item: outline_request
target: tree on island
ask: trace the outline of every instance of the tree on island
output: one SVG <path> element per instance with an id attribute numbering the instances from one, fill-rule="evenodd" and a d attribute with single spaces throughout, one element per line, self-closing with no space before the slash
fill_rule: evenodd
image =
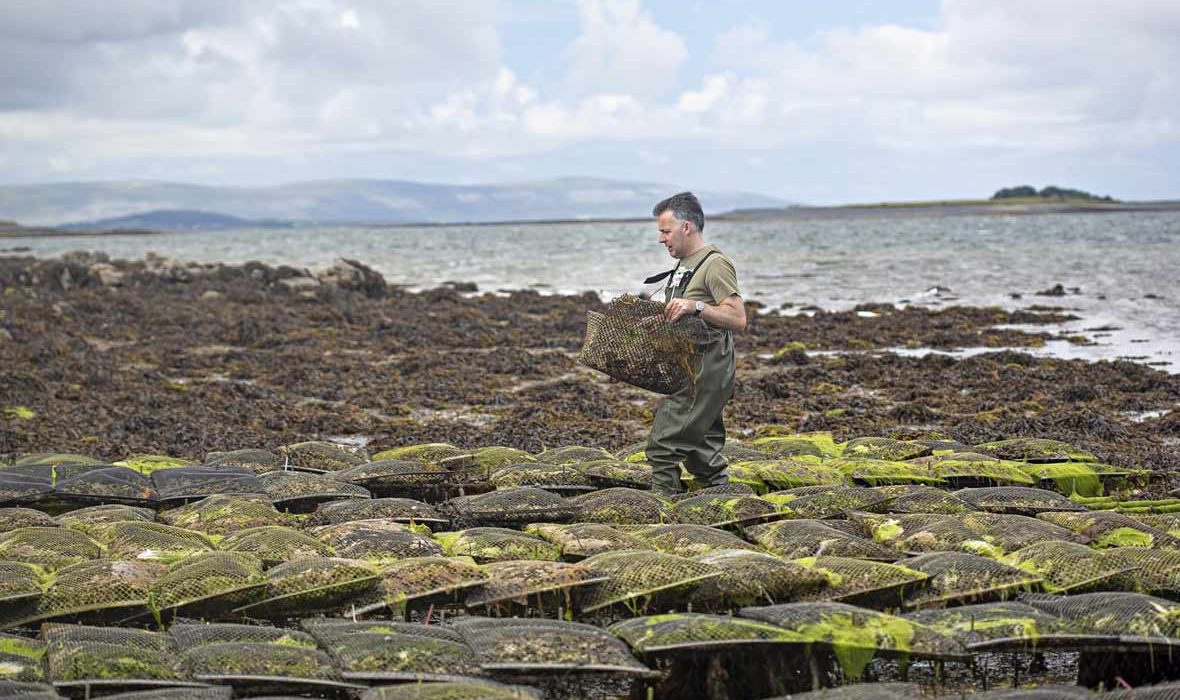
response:
<path id="1" fill-rule="evenodd" d="M 1072 199 L 1080 199 L 1111 202 L 1117 201 L 1108 195 L 1098 196 L 1082 190 L 1063 188 L 1051 185 L 1043 187 L 1040 191 L 1029 185 L 1018 186 L 1000 189 L 992 196 L 992 200 L 1015 198 L 1027 198 L 1038 197 L 1044 199 L 1055 199 L 1059 200 Z"/>

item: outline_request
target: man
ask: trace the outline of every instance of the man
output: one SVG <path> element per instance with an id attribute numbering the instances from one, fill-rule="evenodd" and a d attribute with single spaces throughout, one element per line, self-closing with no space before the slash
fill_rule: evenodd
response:
<path id="1" fill-rule="evenodd" d="M 733 263 L 716 248 L 705 244 L 702 235 L 705 223 L 701 204 L 691 192 L 682 192 L 660 202 L 653 209 L 659 231 L 659 241 L 678 262 L 667 278 L 664 294 L 666 320 L 673 322 L 687 314 L 698 317 L 715 330 L 714 339 L 703 348 L 699 377 L 683 389 L 665 398 L 657 410 L 646 450 L 646 457 L 653 469 L 653 491 L 670 496 L 682 491 L 679 466 L 681 461 L 702 487 L 721 485 L 728 482 L 728 465 L 720 453 L 726 440 L 722 412 L 734 392 L 735 358 L 732 333 L 745 329 L 747 321 Z"/>

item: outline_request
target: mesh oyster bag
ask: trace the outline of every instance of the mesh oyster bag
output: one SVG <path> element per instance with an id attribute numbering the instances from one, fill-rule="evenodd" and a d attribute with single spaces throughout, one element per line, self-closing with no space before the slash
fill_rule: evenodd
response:
<path id="1" fill-rule="evenodd" d="M 1085 632 L 1118 636 L 1121 640 L 1148 639 L 1156 645 L 1180 646 L 1180 604 L 1146 594 L 1127 592 L 1094 592 L 1068 596 L 1045 594 L 1028 594 L 1021 597 L 1021 601 L 1041 610 L 1076 622 Z"/>
<path id="2" fill-rule="evenodd" d="M 43 662 L 46 651 L 46 644 L 38 639 L 30 639 L 14 635 L 0 634 L 0 682 L 36 682 L 45 680 Z M 5 696 L 4 688 L 0 687 L 0 698 Z"/>
<path id="3" fill-rule="evenodd" d="M 995 457 L 972 452 L 958 452 L 949 454 L 939 454 L 914 460 L 915 463 L 927 467 L 953 487 L 960 488 L 1015 485 L 1032 486 L 1036 484 L 1036 480 L 1021 469 L 1021 463 L 999 459 Z"/>
<path id="4" fill-rule="evenodd" d="M 379 497 L 419 495 L 423 493 L 432 494 L 437 492 L 450 475 L 449 471 L 436 463 L 413 460 L 392 460 L 386 459 L 368 462 L 333 473 L 334 478 L 365 488 L 374 495 Z"/>
<path id="5" fill-rule="evenodd" d="M 61 524 L 51 516 L 41 511 L 29 508 L 17 507 L 0 508 L 0 534 L 5 532 L 24 527 L 53 527 Z"/>
<path id="6" fill-rule="evenodd" d="M 424 604 L 437 600 L 444 602 L 455 597 L 463 591 L 482 585 L 488 580 L 488 573 L 465 557 L 424 557 L 399 560 L 386 565 L 382 569 L 380 586 L 371 599 L 363 598 L 357 609 L 358 614 L 366 614 L 387 608 L 400 613 L 408 612 L 412 604 Z"/>
<path id="7" fill-rule="evenodd" d="M 904 618 L 926 626 L 955 639 L 970 651 L 1017 651 L 1050 648 L 1073 647 L 1089 640 L 1078 623 L 1047 611 L 1043 611 L 1021 602 L 1006 601 L 968 605 L 944 609 L 923 610 L 904 614 Z"/>
<path id="8" fill-rule="evenodd" d="M 102 555 L 102 546 L 86 534 L 65 528 L 57 527 L 25 527 L 0 535 L 0 559 L 30 563 L 52 570 L 91 559 L 96 559 Z"/>
<path id="9" fill-rule="evenodd" d="M 1094 456 L 1075 446 L 1065 442 L 1055 440 L 1035 438 L 1016 438 L 979 444 L 972 447 L 975 451 L 1002 459 L 1024 462 L 1040 463 L 1055 462 L 1093 462 L 1097 460 Z"/>
<path id="10" fill-rule="evenodd" d="M 191 556 L 172 565 L 151 587 L 148 593 L 148 607 L 160 618 L 182 615 L 210 619 L 217 619 L 227 615 L 232 609 L 249 604 L 262 597 L 265 587 L 262 561 L 253 555 L 231 552 L 208 552 Z"/>
<path id="11" fill-rule="evenodd" d="M 258 480 L 276 508 L 294 513 L 312 512 L 319 503 L 343 499 L 371 499 L 371 493 L 362 487 L 319 474 L 291 471 L 277 471 L 261 475 Z"/>
<path id="12" fill-rule="evenodd" d="M 1104 556 L 1088 546 L 1076 543 L 1051 540 L 1033 544 L 1004 556 L 1003 561 L 1043 577 L 1043 587 L 1049 593 L 1075 593 L 1099 590 L 1130 590 L 1134 587 L 1136 567 Z"/>
<path id="13" fill-rule="evenodd" d="M 154 509 L 121 504 L 106 504 L 86 507 L 62 513 L 56 517 L 56 524 L 70 529 L 89 534 L 110 523 L 127 521 L 144 522 L 155 522 L 157 515 Z"/>
<path id="14" fill-rule="evenodd" d="M 258 626 L 226 624 L 194 625 L 185 624 L 173 626 L 172 634 L 181 650 L 180 665 L 197 681 L 234 685 L 235 692 L 288 692 L 297 693 L 346 687 L 356 687 L 346 683 L 328 655 L 317 648 L 314 639 L 308 634 L 293 630 Z"/>
<path id="15" fill-rule="evenodd" d="M 830 555 L 889 561 L 897 559 L 899 555 L 890 548 L 867 539 L 855 536 L 829 526 L 824 521 L 810 520 L 787 520 L 746 528 L 745 534 L 769 552 L 791 559 L 822 555 Z"/>
<path id="16" fill-rule="evenodd" d="M 662 394 L 672 394 L 691 383 L 695 375 L 699 347 L 710 340 L 710 333 L 705 323 L 699 319 L 686 317 L 669 324 L 664 318 L 664 304 L 624 294 L 610 302 L 602 312 L 588 311 L 586 334 L 578 359 L 580 363 L 625 383 Z"/>
<path id="17" fill-rule="evenodd" d="M 54 499 L 70 504 L 99 504 L 106 503 L 147 504 L 155 502 L 158 498 L 157 490 L 149 478 L 127 467 L 112 466 L 104 468 L 92 469 L 64 479 L 59 476 L 55 486 Z"/>
<path id="18" fill-rule="evenodd" d="M 151 479 L 162 503 L 184 503 L 216 495 L 259 495 L 265 493 L 263 485 L 252 471 L 240 467 L 196 465 L 153 472 Z"/>
<path id="19" fill-rule="evenodd" d="M 282 460 L 275 454 L 267 450 L 247 448 L 229 451 L 214 451 L 206 454 L 204 464 L 210 466 L 236 467 L 260 474 L 282 468 Z"/>
<path id="20" fill-rule="evenodd" d="M 899 440 L 886 437 L 859 437 L 848 441 L 845 445 L 841 456 L 866 458 L 890 461 L 902 461 L 929 456 L 932 451 L 929 446 L 915 441 Z"/>
<path id="21" fill-rule="evenodd" d="M 321 503 L 307 519 L 307 526 L 322 526 L 360 520 L 383 519 L 404 524 L 421 524 L 436 530 L 449 524 L 449 519 L 440 513 L 432 506 L 421 501 L 405 498 L 384 497 L 365 500 L 344 500 Z"/>
<path id="22" fill-rule="evenodd" d="M 826 465 L 834 468 L 856 483 L 868 486 L 907 484 L 944 485 L 947 481 L 934 473 L 930 468 L 909 462 L 898 462 L 856 457 L 841 457 L 827 461 Z"/>
<path id="23" fill-rule="evenodd" d="M 436 533 L 433 537 L 441 544 L 447 556 L 469 556 L 479 563 L 489 563 L 495 561 L 522 560 L 526 559 L 552 561 L 560 559 L 561 553 L 558 547 L 538 537 L 510 529 L 487 527 L 478 527 L 460 531 Z"/>
<path id="24" fill-rule="evenodd" d="M 226 536 L 220 543 L 220 548 L 225 551 L 250 555 L 256 557 L 266 566 L 274 566 L 297 558 L 321 556 L 331 556 L 336 553 L 330 546 L 308 533 L 280 525 L 266 525 L 242 530 Z"/>
<path id="25" fill-rule="evenodd" d="M 784 517 L 773 503 L 757 497 L 745 495 L 704 494 L 679 500 L 672 508 L 672 515 L 680 523 L 722 527 L 724 526 L 763 522 Z"/>
<path id="26" fill-rule="evenodd" d="M 1117 568 L 1129 567 L 1128 577 L 1133 581 L 1133 590 L 1175 600 L 1180 598 L 1180 552 L 1136 547 L 1119 547 L 1100 552 L 1098 556 L 1110 566 Z"/>
<path id="27" fill-rule="evenodd" d="M 651 489 L 651 468 L 645 464 L 641 464 L 613 459 L 605 459 L 579 463 L 574 465 L 575 469 L 585 475 L 591 485 L 600 489 L 616 487 L 639 489 Z"/>
<path id="28" fill-rule="evenodd" d="M 905 607 L 912 609 L 1008 599 L 1018 592 L 1031 592 L 1039 590 L 1043 579 L 1037 574 L 984 557 L 961 552 L 936 552 L 904 560 L 905 566 L 929 576 L 924 587 L 906 598 Z"/>
<path id="29" fill-rule="evenodd" d="M 989 512 L 1032 516 L 1043 512 L 1060 511 L 1086 511 L 1085 507 L 1074 502 L 1057 492 L 1022 486 L 1004 486 L 960 489 L 953 494 L 980 510 Z"/>
<path id="30" fill-rule="evenodd" d="M 1088 511 L 1076 513 L 1052 512 L 1038 514 L 1038 519 L 1060 526 L 1089 538 L 1089 546 L 1098 549 L 1128 546 L 1180 549 L 1180 540 L 1162 530 L 1157 529 L 1121 513 L 1106 511 Z"/>
<path id="31" fill-rule="evenodd" d="M 575 589 L 606 581 L 606 576 L 596 574 L 586 566 L 571 563 L 526 560 L 498 562 L 485 565 L 484 570 L 488 577 L 486 582 L 470 590 L 466 597 L 465 603 L 468 608 L 483 608 L 498 611 L 514 612 L 520 607 L 530 607 L 542 613 L 548 608 L 553 613 L 574 608 L 573 600 L 570 594 Z"/>
<path id="32" fill-rule="evenodd" d="M 575 622 L 533 619 L 499 619 L 468 617 L 451 624 L 478 655 L 481 667 L 488 671 L 516 673 L 551 672 L 597 672 L 651 675 L 651 671 L 631 654 L 630 649 L 621 640 L 599 627 Z"/>
<path id="33" fill-rule="evenodd" d="M 830 584 L 816 594 L 816 598 L 876 608 L 901 608 L 906 598 L 927 584 L 928 575 L 902 565 L 833 556 L 821 556 L 795 560 L 800 564 L 826 574 Z"/>
<path id="34" fill-rule="evenodd" d="M 353 521 L 313 528 L 309 532 L 334 551 L 336 556 L 373 561 L 383 561 L 413 557 L 442 556 L 444 548 L 431 538 L 410 530 L 407 526 L 381 519 Z"/>
<path id="35" fill-rule="evenodd" d="M 570 498 L 569 502 L 579 509 L 578 518 L 582 521 L 617 525 L 630 524 L 654 524 L 674 521 L 669 502 L 650 492 L 616 487 L 602 490 Z"/>
<path id="36" fill-rule="evenodd" d="M 910 514 L 959 514 L 969 512 L 977 509 L 966 502 L 939 488 L 919 485 L 893 485 L 874 488 L 888 499 L 886 510 L 891 513 Z"/>
<path id="37" fill-rule="evenodd" d="M 561 495 L 571 495 L 592 491 L 596 489 L 589 475 L 578 468 L 576 464 L 554 463 L 539 461 L 509 465 L 491 473 L 490 480 L 497 490 L 504 490 L 521 487 L 531 487 L 543 489 Z"/>
<path id="38" fill-rule="evenodd" d="M 851 511 L 876 512 L 884 509 L 889 500 L 888 496 L 878 490 L 870 488 L 838 485 L 830 486 L 822 486 L 802 487 L 768 493 L 764 498 L 777 504 L 782 511 L 791 517 L 807 519 L 820 519 L 840 516 Z"/>
<path id="39" fill-rule="evenodd" d="M 62 688 L 110 687 L 121 688 L 184 685 L 191 677 L 176 665 L 176 651 L 169 635 L 144 630 L 59 624 L 47 624 L 42 627 L 42 636 L 46 643 L 48 676 L 55 687 Z"/>
<path id="40" fill-rule="evenodd" d="M 44 499 L 54 493 L 52 470 L 51 466 L 41 470 L 44 474 L 31 474 L 13 467 L 0 469 L 0 506 L 17 506 L 23 504 L 35 503 Z"/>
<path id="41" fill-rule="evenodd" d="M 276 451 L 285 468 L 321 473 L 334 472 L 356 466 L 368 461 L 368 457 L 364 450 L 326 441 L 306 441 L 278 447 Z"/>
<path id="42" fill-rule="evenodd" d="M 1036 542 L 1053 539 L 1072 542 L 1085 543 L 1087 538 L 1063 528 L 1036 518 L 1020 515 L 976 512 L 957 516 L 964 525 L 976 533 L 978 537 L 1003 551 L 1008 552 L 1020 549 Z"/>
<path id="43" fill-rule="evenodd" d="M 581 562 L 597 575 L 605 576 L 607 580 L 588 587 L 579 594 L 579 608 L 586 613 L 619 605 L 638 610 L 649 608 L 660 610 L 673 608 L 685 602 L 691 588 L 708 579 L 720 576 L 721 572 L 717 568 L 695 560 L 661 552 L 638 550 L 601 553 Z"/>
<path id="44" fill-rule="evenodd" d="M 537 461 L 556 465 L 564 465 L 606 459 L 611 459 L 615 456 L 607 451 L 600 448 L 577 445 L 567 445 L 546 449 L 536 455 Z"/>
<path id="45" fill-rule="evenodd" d="M 904 618 L 837 602 L 805 602 L 746 608 L 739 612 L 740 617 L 767 622 L 793 632 L 813 647 L 827 648 L 836 657 L 847 679 L 859 678 L 873 657 L 899 657 L 938 659 L 960 659 L 965 652 L 959 643 L 931 628 Z"/>
<path id="46" fill-rule="evenodd" d="M 225 535 L 255 527 L 288 525 L 291 520 L 290 516 L 277 510 L 266 495 L 216 495 L 161 512 L 158 518 L 166 524 L 212 535 Z"/>
<path id="47" fill-rule="evenodd" d="M 1042 487 L 1054 489 L 1064 494 L 1091 497 L 1099 496 L 1105 491 L 1108 484 L 1118 484 L 1133 476 L 1144 475 L 1148 473 L 1142 470 L 1120 468 L 1094 462 L 1057 462 L 1053 463 L 1032 463 L 1022 464 L 1021 468 L 1031 477 L 1037 480 Z"/>
<path id="48" fill-rule="evenodd" d="M 692 557 L 719 550 L 743 549 L 754 550 L 755 546 L 733 534 L 719 529 L 703 525 L 679 524 L 655 525 L 636 529 L 631 533 L 657 550 L 684 557 Z"/>
<path id="49" fill-rule="evenodd" d="M 846 485 L 849 480 L 844 474 L 835 468 L 824 463 L 819 456 L 809 458 L 801 457 L 777 459 L 760 459 L 738 462 L 735 466 L 739 465 L 754 470 L 769 489 L 791 489 L 801 487 L 825 485 Z"/>
<path id="50" fill-rule="evenodd" d="M 29 602 L 33 602 L 40 597 L 46 582 L 45 574 L 38 566 L 20 562 L 0 561 L 0 605 L 4 605 L 5 615 L 0 615 L 0 619 L 7 619 L 17 605 Z"/>
<path id="51" fill-rule="evenodd" d="M 720 576 L 702 581 L 691 594 L 690 601 L 694 609 L 725 610 L 741 607 L 789 602 L 816 594 L 828 585 L 828 577 L 821 572 L 769 554 L 744 550 L 722 550 L 695 557 L 699 561 L 722 571 Z"/>
<path id="52" fill-rule="evenodd" d="M 105 544 L 108 556 L 126 559 L 148 560 L 169 563 L 199 552 L 213 551 L 216 547 L 211 540 L 201 533 L 154 522 L 123 521 L 109 524 L 95 531 L 95 538 Z"/>
<path id="53" fill-rule="evenodd" d="M 975 531 L 963 524 L 961 518 L 952 515 L 930 514 L 893 514 L 885 515 L 856 513 L 850 517 L 868 532 L 874 541 L 901 553 L 914 554 L 941 551 L 963 551 L 987 554 L 1001 553 Z"/>
<path id="54" fill-rule="evenodd" d="M 540 690 L 524 686 L 491 682 L 473 678 L 473 679 L 416 684 L 385 685 L 367 690 L 361 696 L 362 700 L 540 700 L 543 696 Z"/>
<path id="55" fill-rule="evenodd" d="M 560 548 L 562 559 L 573 561 L 581 560 L 599 553 L 632 549 L 653 549 L 645 541 L 632 534 L 623 532 L 608 525 L 599 523 L 578 523 L 570 524 L 538 523 L 526 526 L 525 532 L 545 540 Z"/>
<path id="56" fill-rule="evenodd" d="M 475 653 L 457 633 L 432 627 L 402 623 L 353 622 L 344 620 L 304 620 L 303 627 L 316 638 L 340 668 L 343 679 L 359 681 L 442 681 L 480 675 L 481 669 Z"/>
<path id="57" fill-rule="evenodd" d="M 234 690 L 230 687 L 205 686 L 203 687 L 163 688 L 151 690 L 139 690 L 103 696 L 104 700 L 232 700 Z M 284 700 L 281 698 L 271 698 L 271 700 Z"/>
<path id="58" fill-rule="evenodd" d="M 520 487 L 477 495 L 456 497 L 440 504 L 440 510 L 448 514 L 458 523 L 474 526 L 511 527 L 537 522 L 564 522 L 575 518 L 578 512 L 577 505 L 552 492 L 533 487 Z"/>
<path id="59" fill-rule="evenodd" d="M 34 617 L 24 621 L 65 619 L 98 624 L 105 623 L 146 612 L 150 589 L 166 570 L 163 566 L 152 562 L 104 560 L 82 562 L 59 570 L 39 602 Z"/>
<path id="60" fill-rule="evenodd" d="M 806 639 L 791 630 L 764 622 L 736 617 L 695 613 L 671 613 L 627 619 L 613 624 L 608 630 L 626 642 L 639 655 L 660 654 L 686 650 L 696 651 L 770 644 L 802 644 Z"/>
<path id="61" fill-rule="evenodd" d="M 273 568 L 266 572 L 267 585 L 264 599 L 236 609 L 235 612 L 246 616 L 267 619 L 280 619 L 293 615 L 306 615 L 312 613 L 325 613 L 343 609 L 351 602 L 377 588 L 380 575 L 376 568 L 364 561 L 330 557 L 310 557 L 291 561 Z"/>

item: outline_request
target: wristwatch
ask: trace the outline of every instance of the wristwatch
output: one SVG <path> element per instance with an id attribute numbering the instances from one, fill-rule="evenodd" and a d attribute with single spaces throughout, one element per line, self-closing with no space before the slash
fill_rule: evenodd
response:
<path id="1" fill-rule="evenodd" d="M 704 309 L 705 305 L 703 301 L 695 301 L 695 307 L 694 316 L 700 316 Z"/>

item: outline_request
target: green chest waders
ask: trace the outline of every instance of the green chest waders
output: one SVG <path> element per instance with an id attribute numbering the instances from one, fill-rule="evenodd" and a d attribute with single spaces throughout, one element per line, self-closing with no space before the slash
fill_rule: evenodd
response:
<path id="1" fill-rule="evenodd" d="M 736 365 L 732 334 L 727 330 L 720 332 L 718 338 L 703 347 L 699 360 L 700 373 L 695 382 L 666 397 L 657 409 L 645 453 L 646 458 L 653 468 L 652 482 L 654 491 L 661 494 L 675 494 L 683 491 L 679 467 L 681 462 L 701 487 L 720 485 L 728 482 L 728 466 L 721 454 L 725 441 L 725 429 L 722 417 L 724 407 L 733 395 Z M 703 259 L 692 272 L 687 273 L 675 286 L 670 282 L 665 289 L 665 303 L 674 298 L 682 298 L 691 276 L 704 264 Z"/>

